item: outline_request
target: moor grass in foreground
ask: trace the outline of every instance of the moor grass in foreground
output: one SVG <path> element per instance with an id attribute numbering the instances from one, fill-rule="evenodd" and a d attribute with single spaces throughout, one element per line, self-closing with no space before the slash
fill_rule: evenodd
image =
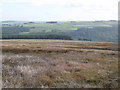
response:
<path id="1" fill-rule="evenodd" d="M 112 43 L 108 43 L 88 42 L 73 41 L 51 40 L 39 40 L 35 41 L 31 40 L 3 40 L 3 66 L 2 78 L 3 80 L 3 88 L 55 88 L 117 88 L 118 86 L 118 75 L 117 77 L 118 71 L 118 55 L 116 47 L 116 44 Z M 84 47 L 84 49 L 79 48 L 75 48 L 75 47 Z M 101 48 L 102 49 L 98 49 L 94 48 L 93 50 L 93 47 Z M 85 48 L 89 47 L 89 49 L 85 49 Z M 69 48 L 73 46 L 74 48 Z M 70 47 L 68 48 L 64 48 L 66 47 Z"/>

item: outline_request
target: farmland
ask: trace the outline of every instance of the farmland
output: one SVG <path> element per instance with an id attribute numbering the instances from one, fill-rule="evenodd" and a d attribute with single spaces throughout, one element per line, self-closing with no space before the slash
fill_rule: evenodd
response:
<path id="1" fill-rule="evenodd" d="M 2 72 L 3 88 L 117 88 L 118 86 L 118 47 L 117 43 L 109 42 L 84 41 L 72 40 L 60 40 L 28 39 L 9 39 L 5 40 L 1 40 L 2 44 L 2 51 L 3 55 L 2 64 L 3 71 Z"/>
<path id="2" fill-rule="evenodd" d="M 113 42 L 118 42 L 118 25 L 117 21 L 72 21 L 67 22 L 63 21 L 65 22 L 57 22 L 53 23 L 49 22 L 2 22 L 2 32 L 3 30 L 2 34 L 5 35 L 40 35 L 53 34 L 57 34 L 68 35 L 72 37 L 76 40 L 81 39 L 91 39 L 92 41 L 96 41 Z"/>

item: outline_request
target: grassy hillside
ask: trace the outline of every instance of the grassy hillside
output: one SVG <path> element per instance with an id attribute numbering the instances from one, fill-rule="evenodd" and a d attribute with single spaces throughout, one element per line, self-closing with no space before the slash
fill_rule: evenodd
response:
<path id="1" fill-rule="evenodd" d="M 88 39 L 92 39 L 94 41 L 100 41 L 117 42 L 118 40 L 118 26 L 117 21 L 90 21 L 78 22 L 73 21 L 69 22 L 62 22 L 50 23 L 46 22 L 48 23 L 42 22 L 43 23 L 33 22 L 24 22 L 18 23 L 18 21 L 15 25 L 15 22 L 11 24 L 12 23 L 3 23 L 2 29 L 3 33 L 1 34 L 6 35 L 10 35 L 14 34 L 23 35 L 28 35 L 35 34 L 33 35 L 50 34 L 62 34 L 69 35 L 76 39 L 81 39 L 79 38 Z"/>
<path id="2" fill-rule="evenodd" d="M 3 73 L 2 71 L 3 88 L 117 88 L 118 86 L 118 54 L 117 43 L 105 42 L 82 41 L 60 40 L 53 40 L 25 39 L 16 40 L 18 39 L 13 39 L 11 40 L 1 40 L 2 44 L 2 53 L 3 51 L 2 65 Z"/>

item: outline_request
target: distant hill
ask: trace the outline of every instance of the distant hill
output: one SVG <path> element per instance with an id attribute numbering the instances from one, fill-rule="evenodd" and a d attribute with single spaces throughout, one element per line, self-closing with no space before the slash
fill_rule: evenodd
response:
<path id="1" fill-rule="evenodd" d="M 15 22 L 17 21 L 9 20 L 7 21 L 2 21 L 2 23 L 6 23 Z"/>
<path id="2" fill-rule="evenodd" d="M 36 22 L 32 23 L 24 21 L 22 22 L 16 21 L 3 21 L 2 24 L 3 24 L 2 29 L 2 34 L 5 35 L 15 35 L 13 34 L 18 35 L 40 35 L 53 34 L 57 34 L 57 35 L 59 34 L 68 35 L 74 38 L 75 39 L 80 39 L 78 40 L 87 39 L 91 39 L 93 41 L 102 41 L 113 42 L 117 42 L 118 40 L 118 22 L 114 20 L 111 20 L 107 21 L 80 21 L 82 22 L 77 21 L 73 21 L 52 23 L 50 22 L 51 23 L 41 22 Z M 12 24 L 10 23 L 12 22 Z"/>

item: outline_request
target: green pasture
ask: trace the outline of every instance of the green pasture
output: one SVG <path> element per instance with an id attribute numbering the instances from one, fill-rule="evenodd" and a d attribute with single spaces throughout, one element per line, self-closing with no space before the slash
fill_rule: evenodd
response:
<path id="1" fill-rule="evenodd" d="M 55 31 L 62 31 L 77 30 L 79 28 L 87 28 L 102 27 L 111 27 L 113 26 L 105 23 L 105 24 L 100 23 L 86 22 L 63 22 L 61 23 L 38 23 L 26 24 L 22 25 L 25 27 L 29 27 L 31 32 L 39 32 L 45 30 L 45 32 L 51 32 L 52 30 Z"/>

